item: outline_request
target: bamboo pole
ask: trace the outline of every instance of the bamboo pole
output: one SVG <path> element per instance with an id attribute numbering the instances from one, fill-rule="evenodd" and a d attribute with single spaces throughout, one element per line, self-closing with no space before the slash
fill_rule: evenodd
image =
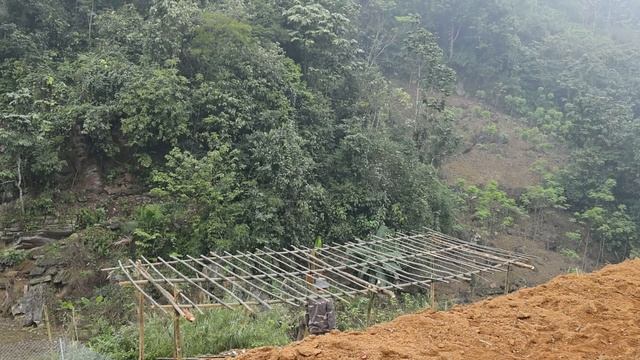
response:
<path id="1" fill-rule="evenodd" d="M 234 285 L 234 286 L 255 299 L 257 301 L 268 309 L 271 309 L 270 305 L 258 296 L 253 293 L 242 286 L 220 273 L 215 269 L 199 260 L 194 258 L 190 256 L 186 256 L 204 268 L 206 268 L 214 272 L 225 280 Z M 251 313 L 255 312 L 247 306 L 247 310 Z M 239 299 L 234 293 L 234 297 L 239 300 Z M 234 292 L 228 291 L 232 294 Z"/>
<path id="2" fill-rule="evenodd" d="M 376 298 L 376 294 L 377 293 L 371 292 L 368 304 L 367 313 L 367 326 L 370 326 L 371 324 L 371 316 L 374 304 Z"/>
<path id="3" fill-rule="evenodd" d="M 338 292 L 326 292 L 327 295 L 336 297 L 336 298 L 345 303 L 349 303 L 348 300 L 340 296 L 344 294 L 346 295 L 351 291 L 357 291 L 357 290 L 349 286 L 342 284 L 335 280 L 328 277 L 326 279 L 328 283 L 333 283 Z M 299 275 L 314 274 L 317 276 L 324 276 L 324 269 L 321 271 L 305 269 L 303 265 L 299 265 L 294 260 L 293 265 L 302 266 L 302 272 L 301 270 Z M 315 287 L 307 288 L 305 284 L 305 287 L 310 294 L 316 297 L 323 297 L 323 295 L 315 291 Z M 274 260 L 284 264 L 287 264 L 273 255 L 266 254 Z M 293 255 L 304 261 L 307 259 L 297 253 Z M 307 280 L 301 279 L 299 281 L 305 281 Z"/>
<path id="4" fill-rule="evenodd" d="M 46 301 L 44 305 L 43 304 L 44 317 L 47 333 L 48 339 L 51 344 L 53 342 L 51 326 L 48 311 L 48 307 L 46 303 Z"/>
<path id="5" fill-rule="evenodd" d="M 192 323 L 196 318 L 187 310 L 180 307 L 175 300 L 175 296 L 174 298 L 169 291 L 164 288 L 154 280 L 151 279 L 149 274 L 144 270 L 142 266 L 138 266 L 138 270 L 140 275 L 148 280 L 150 280 L 152 285 L 161 293 L 167 302 L 169 302 L 179 314 Z M 135 265 L 131 259 L 129 261 Z"/>
<path id="6" fill-rule="evenodd" d="M 146 297 L 152 304 L 160 309 L 163 313 L 168 314 L 165 310 L 161 308 L 160 304 L 159 304 L 139 286 L 135 283 L 133 279 L 129 273 L 123 266 L 121 261 L 118 261 L 120 266 L 122 270 L 125 275 L 136 289 Z"/>
<path id="7" fill-rule="evenodd" d="M 306 296 L 306 294 L 300 292 L 295 289 L 277 278 L 265 273 L 269 279 L 285 287 L 290 289 L 299 294 L 303 296 Z M 261 272 L 260 269 L 253 265 L 245 261 L 240 258 L 236 259 L 241 263 L 248 267 L 257 271 Z M 305 301 L 302 301 L 302 305 L 304 305 Z M 275 287 L 276 286 L 272 285 L 271 286 L 275 288 Z M 224 253 L 228 254 L 230 253 L 226 252 Z M 297 304 L 293 304 L 296 305 L 297 307 Z"/>
<path id="8" fill-rule="evenodd" d="M 511 268 L 511 264 L 507 264 L 507 270 L 505 280 L 505 284 L 504 291 L 505 295 L 510 293 L 510 278 Z"/>
<path id="9" fill-rule="evenodd" d="M 224 302 L 213 294 L 200 285 L 194 282 L 188 277 L 164 260 L 162 258 L 158 257 L 158 258 L 161 262 L 165 264 L 165 266 L 180 276 L 184 278 L 185 281 L 192 284 L 216 301 L 220 303 L 224 304 Z"/>
<path id="10" fill-rule="evenodd" d="M 436 292 L 435 290 L 436 286 L 435 282 L 432 282 L 430 288 L 430 298 L 431 308 L 435 311 L 437 311 Z"/>
<path id="11" fill-rule="evenodd" d="M 197 269 L 190 264 L 174 256 L 170 256 L 173 258 L 179 261 L 184 265 L 189 268 L 193 271 L 200 274 L 202 276 L 209 279 L 210 283 L 220 288 L 227 293 L 246 308 L 249 311 L 253 313 L 253 310 L 247 305 L 238 297 L 232 292 L 230 291 L 225 287 L 221 285 L 216 281 L 210 278 L 205 274 L 201 271 Z M 205 265 L 204 264 L 200 264 L 204 269 Z"/>
<path id="12" fill-rule="evenodd" d="M 263 288 L 258 287 L 254 284 L 247 282 L 252 286 L 259 289 L 267 294 L 288 304 L 293 306 L 297 306 L 299 305 L 286 298 L 280 296 Z M 234 268 L 248 275 L 253 276 L 249 272 L 230 261 L 221 257 L 213 252 L 210 253 L 215 256 L 220 260 L 228 264 Z M 260 278 L 252 278 L 263 284 L 276 290 L 280 290 L 272 284 L 265 281 Z"/>
<path id="13" fill-rule="evenodd" d="M 139 330 L 138 328 L 139 334 L 139 349 L 138 360 L 144 360 L 145 346 L 144 348 L 145 336 L 144 311 L 144 293 L 138 292 L 138 322 Z"/>
<path id="14" fill-rule="evenodd" d="M 176 310 L 173 317 L 174 339 L 174 358 L 177 360 L 182 360 L 181 334 L 180 329 L 180 312 Z M 179 293 L 178 288 L 174 286 L 173 291 L 174 301 L 177 301 L 178 293 Z"/>

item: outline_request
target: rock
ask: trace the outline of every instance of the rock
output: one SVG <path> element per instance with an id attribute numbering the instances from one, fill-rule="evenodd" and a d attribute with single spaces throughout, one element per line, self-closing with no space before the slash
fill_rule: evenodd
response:
<path id="1" fill-rule="evenodd" d="M 44 274 L 47 269 L 43 267 L 37 266 L 34 268 L 33 268 L 29 274 L 31 276 L 39 276 L 43 274 Z"/>
<path id="2" fill-rule="evenodd" d="M 0 278 L 0 290 L 6 290 L 9 285 L 9 279 L 5 278 Z"/>
<path id="3" fill-rule="evenodd" d="M 65 224 L 64 226 L 60 226 L 53 228 L 49 228 L 38 231 L 37 235 L 48 238 L 59 240 L 67 237 L 74 233 L 74 229 L 73 224 Z"/>
<path id="4" fill-rule="evenodd" d="M 53 266 L 51 267 L 49 267 L 45 273 L 47 275 L 52 275 L 52 276 L 58 273 L 59 271 L 59 269 L 57 267 Z"/>
<path id="5" fill-rule="evenodd" d="M 60 284 L 68 284 L 71 279 L 71 275 L 68 270 L 63 269 L 57 273 L 53 279 L 53 283 L 57 285 Z"/>
<path id="6" fill-rule="evenodd" d="M 45 284 L 40 284 L 35 286 L 30 287 L 26 295 L 21 298 L 16 305 L 13 306 L 11 310 L 13 316 L 24 314 L 23 326 L 39 325 L 42 321 L 42 317 L 44 304 Z"/>
<path id="7" fill-rule="evenodd" d="M 48 268 L 53 267 L 60 267 L 65 265 L 65 261 L 58 256 L 54 256 L 48 255 L 50 256 L 45 256 L 41 258 L 36 261 L 36 265 L 40 267 L 44 267 Z"/>
<path id="8" fill-rule="evenodd" d="M 31 279 L 29 282 L 30 285 L 35 285 L 52 281 L 52 276 L 50 275 L 46 275 L 44 276 L 43 276 Z"/>
<path id="9" fill-rule="evenodd" d="M 112 222 L 110 222 L 107 226 L 109 230 L 115 231 L 121 229 L 122 225 L 120 222 L 114 221 Z"/>
<path id="10" fill-rule="evenodd" d="M 24 314 L 23 304 L 20 302 L 21 303 L 14 304 L 11 308 L 11 315 L 15 317 L 16 316 Z"/>
<path id="11" fill-rule="evenodd" d="M 55 241 L 55 239 L 37 235 L 33 236 L 24 236 L 19 238 L 16 249 L 23 249 L 27 250 L 39 247 L 46 245 Z"/>

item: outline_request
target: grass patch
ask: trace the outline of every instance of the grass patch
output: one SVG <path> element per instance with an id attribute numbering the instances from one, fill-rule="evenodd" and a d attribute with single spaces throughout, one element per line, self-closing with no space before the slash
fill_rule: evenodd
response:
<path id="1" fill-rule="evenodd" d="M 253 316 L 243 311 L 233 311 L 225 309 L 208 310 L 203 314 L 195 313 L 197 320 L 193 323 L 181 322 L 181 332 L 183 339 L 183 356 L 193 356 L 215 354 L 231 349 L 250 348 L 271 345 L 285 345 L 291 341 L 289 333 L 294 322 L 290 311 L 283 308 L 275 308 L 274 310 L 262 312 Z M 93 350 L 106 355 L 113 360 L 132 360 L 137 358 L 137 324 L 131 324 L 118 329 L 112 329 L 90 340 L 89 344 Z M 164 315 L 150 315 L 145 322 L 145 359 L 154 359 L 158 357 L 170 357 L 173 352 L 172 338 L 173 334 L 173 326 L 172 319 Z"/>

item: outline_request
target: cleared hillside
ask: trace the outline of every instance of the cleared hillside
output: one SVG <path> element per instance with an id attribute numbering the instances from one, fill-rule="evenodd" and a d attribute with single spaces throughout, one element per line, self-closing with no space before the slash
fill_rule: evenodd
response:
<path id="1" fill-rule="evenodd" d="M 468 306 L 457 307 L 447 312 L 425 312 L 401 317 L 392 322 L 373 327 L 363 332 L 334 333 L 318 337 L 312 337 L 284 348 L 260 348 L 239 358 L 245 360 L 328 359 L 552 359 L 640 359 L 640 259 L 606 267 L 594 274 L 561 276 L 546 284 Z"/>

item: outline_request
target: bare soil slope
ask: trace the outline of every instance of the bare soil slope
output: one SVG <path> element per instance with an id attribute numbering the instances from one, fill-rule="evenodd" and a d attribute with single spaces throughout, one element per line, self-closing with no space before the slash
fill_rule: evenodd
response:
<path id="1" fill-rule="evenodd" d="M 478 102 L 470 99 L 458 97 L 451 97 L 450 104 L 461 110 L 456 123 L 457 131 L 463 138 L 462 152 L 451 157 L 443 166 L 443 174 L 449 183 L 453 184 L 459 179 L 463 179 L 470 183 L 478 185 L 487 183 L 495 180 L 503 187 L 514 192 L 521 192 L 524 188 L 540 183 L 540 175 L 535 172 L 533 168 L 536 162 L 543 161 L 549 169 L 556 169 L 561 167 L 565 161 L 564 154 L 565 150 L 560 148 L 555 144 L 548 144 L 550 148 L 545 150 L 536 145 L 533 140 L 523 140 L 522 132 L 529 129 L 525 124 L 524 120 L 517 120 L 497 111 L 485 107 Z M 504 137 L 505 141 L 497 143 L 489 143 L 480 139 L 489 126 L 494 126 L 497 137 Z M 490 115 L 486 118 L 478 114 L 479 111 Z"/>
<path id="2" fill-rule="evenodd" d="M 401 317 L 391 322 L 373 327 L 363 332 L 333 333 L 324 336 L 312 337 L 284 348 L 260 348 L 240 357 L 244 360 L 325 359 L 329 360 L 348 359 L 597 359 L 640 359 L 640 259 L 606 267 L 594 274 L 561 276 L 546 284 L 468 306 L 456 307 L 447 312 L 425 312 Z"/>

